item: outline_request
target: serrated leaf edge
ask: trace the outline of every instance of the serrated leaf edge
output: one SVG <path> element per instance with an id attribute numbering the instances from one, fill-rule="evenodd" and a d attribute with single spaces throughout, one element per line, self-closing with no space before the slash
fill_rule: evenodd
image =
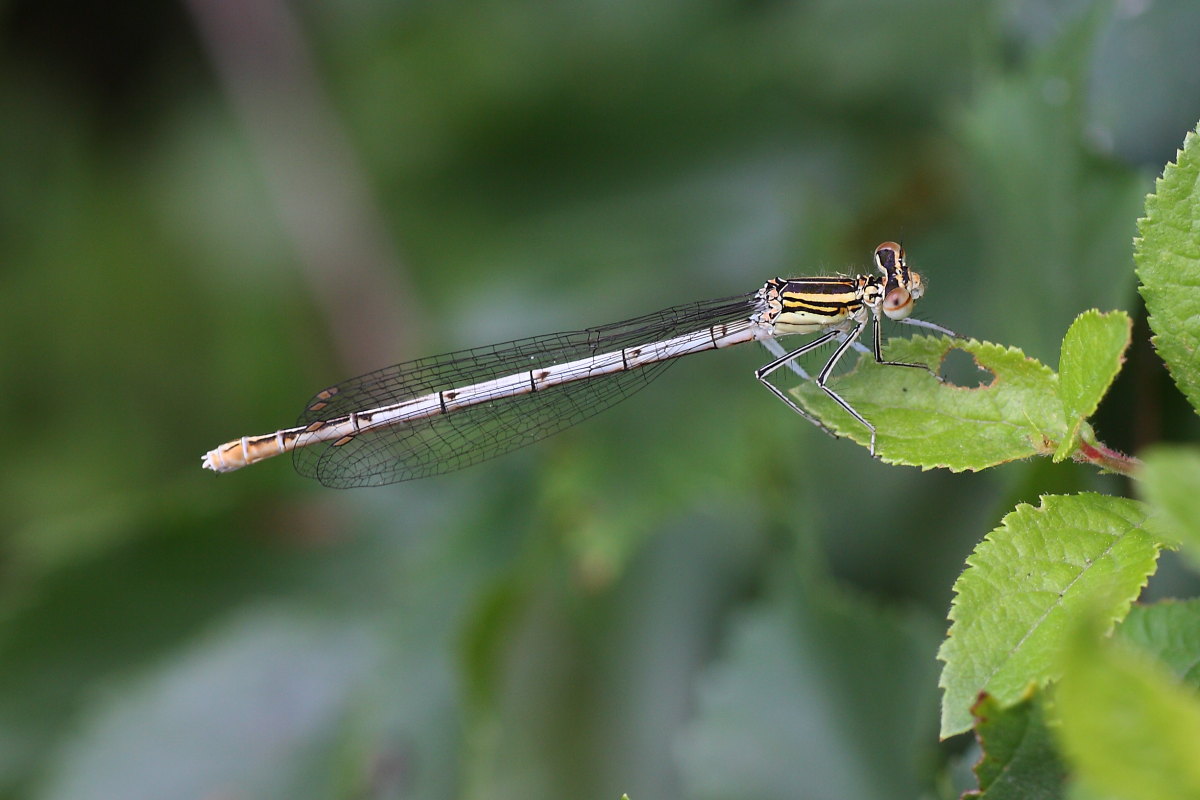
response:
<path id="1" fill-rule="evenodd" d="M 1009 522 L 1014 516 L 1027 511 L 1042 514 L 1048 513 L 1047 501 L 1069 498 L 1110 498 L 1110 496 L 1094 492 L 1085 492 L 1072 495 L 1058 495 L 1052 494 L 1040 495 L 1037 506 L 1027 503 L 1019 503 L 1001 519 L 1000 523 L 985 535 L 965 561 L 967 568 L 975 566 L 973 561 L 983 543 L 991 541 L 996 534 L 1009 528 Z M 936 659 L 946 665 L 950 663 L 946 656 L 946 651 L 952 641 L 960 620 L 958 614 L 961 596 L 958 586 L 969 570 L 965 569 L 955 581 L 953 588 L 954 595 L 946 619 L 951 623 L 936 655 Z M 1136 595 L 1127 602 L 1123 615 L 1119 610 L 1111 614 L 1111 619 L 1104 619 L 1104 635 L 1109 635 L 1128 613 L 1134 602 Z M 1129 529 L 1130 533 L 1136 530 L 1145 530 L 1146 524 L 1153 515 L 1144 502 L 1130 500 L 1145 511 L 1141 521 Z M 1022 696 L 1032 688 L 1040 688 L 1055 680 L 1055 676 L 1051 675 L 1043 679 L 1033 679 L 1027 684 Z M 982 683 L 981 693 L 986 691 L 989 682 L 1002 667 L 1002 661 Z M 1165 545 L 1157 535 L 1149 534 L 1156 550 L 1160 552 Z M 938 678 L 938 687 L 943 690 L 951 688 L 945 683 L 946 671 L 944 668 Z M 1146 574 L 1137 588 L 1139 595 L 1145 589 L 1153 572 Z M 1009 652 L 1017 650 L 1015 645 Z M 1060 592 L 1060 603 L 1063 596 Z"/>

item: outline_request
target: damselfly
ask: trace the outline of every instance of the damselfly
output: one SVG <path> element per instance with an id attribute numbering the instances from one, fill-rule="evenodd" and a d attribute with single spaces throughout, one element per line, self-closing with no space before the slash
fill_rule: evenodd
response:
<path id="1" fill-rule="evenodd" d="M 674 307 L 619 323 L 578 331 L 546 335 L 415 360 L 378 370 L 319 391 L 311 400 L 295 426 L 264 435 L 243 437 L 218 446 L 203 457 L 203 467 L 223 473 L 290 451 L 297 471 L 332 487 L 382 485 L 456 470 L 525 446 L 579 422 L 637 392 L 680 356 L 757 340 L 777 357 L 754 373 L 756 378 L 799 415 L 831 435 L 837 435 L 767 379 L 783 365 L 809 380 L 796 359 L 826 344 L 835 343 L 835 350 L 814 378 L 817 385 L 870 432 L 870 453 L 875 454 L 876 428 L 827 384 L 833 369 L 851 346 L 871 353 L 880 364 L 928 369 L 926 365 L 884 360 L 882 351 L 881 316 L 955 336 L 946 328 L 908 316 L 925 289 L 919 274 L 908 269 L 901 246 L 887 241 L 875 249 L 876 276 L 770 279 L 758 292 Z M 784 335 L 820 334 L 788 352 L 776 340 Z M 858 340 L 867 323 L 873 323 L 873 347 L 868 351 Z"/>

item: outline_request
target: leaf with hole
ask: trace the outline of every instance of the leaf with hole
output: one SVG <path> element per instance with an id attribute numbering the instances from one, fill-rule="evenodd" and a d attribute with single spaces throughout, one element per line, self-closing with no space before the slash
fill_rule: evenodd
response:
<path id="1" fill-rule="evenodd" d="M 838 393 L 878 428 L 877 453 L 884 462 L 958 471 L 982 469 L 1015 460 L 1050 453 L 1067 432 L 1057 392 L 1057 377 L 1049 368 L 1016 349 L 986 342 L 917 336 L 892 340 L 885 348 L 886 359 L 925 364 L 935 371 L 951 351 L 958 348 L 973 357 L 979 368 L 991 374 L 991 379 L 974 388 L 942 382 L 929 371 L 877 364 L 864 354 L 853 372 L 830 384 Z M 869 443 L 870 433 L 811 382 L 794 390 L 802 405 L 837 433 L 865 445 Z"/>

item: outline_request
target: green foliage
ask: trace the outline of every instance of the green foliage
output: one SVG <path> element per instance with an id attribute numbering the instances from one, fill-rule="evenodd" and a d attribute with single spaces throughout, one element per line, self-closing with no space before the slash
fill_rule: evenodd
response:
<path id="1" fill-rule="evenodd" d="M 1076 771 L 1076 780 L 1097 795 L 1142 800 L 1200 797 L 1200 697 L 1193 686 L 1183 686 L 1169 670 L 1146 655 L 1101 638 L 1103 619 L 1084 616 L 1063 630 L 1062 680 L 1057 692 L 1058 732 L 1064 752 Z"/>
<path id="2" fill-rule="evenodd" d="M 1093 309 L 1081 315 L 1073 322 L 1063 341 L 1059 365 L 1058 393 L 1062 403 L 1064 417 L 1068 427 L 1068 435 L 1062 439 L 1054 455 L 1054 460 L 1059 462 L 1078 449 L 1081 428 L 1085 420 L 1093 414 L 1118 373 L 1124 360 L 1124 353 L 1130 342 L 1132 320 L 1123 312 L 1101 313 Z"/>
<path id="3" fill-rule="evenodd" d="M 1156 659 L 1184 683 L 1195 689 L 1200 689 L 1200 597 L 1181 601 L 1165 601 L 1149 605 L 1135 606 L 1118 629 L 1119 638 Z"/>
<path id="4" fill-rule="evenodd" d="M 1195 290 L 1200 283 L 1200 176 L 1200 136 L 1190 131 L 1174 162 L 1168 165 L 1155 185 L 1155 192 L 1147 199 L 1145 216 L 1139 222 L 1139 238 L 1136 243 L 1135 258 L 1155 346 L 1179 387 L 1194 409 L 1200 409 L 1200 363 L 1196 356 L 1200 346 L 1200 294 Z"/>
<path id="5" fill-rule="evenodd" d="M 1197 473 L 1191 448 L 1148 457 L 1143 507 L 1112 499 L 1135 464 L 1099 441 L 1124 431 L 1194 432 L 1141 399 L 1164 394 L 1135 342 L 1120 388 L 1095 406 L 1116 372 L 1127 327 L 1122 313 L 1136 298 L 1128 247 L 1151 175 L 1194 123 L 1196 3 L 1148 3 L 1135 14 L 1107 14 L 1110 3 L 831 0 L 808 2 L 449 3 L 289 3 L 283 39 L 209 18 L 213 4 L 135 17 L 76 3 L 69 27 L 46 4 L 26 3 L 0 21 L 9 42 L 0 76 L 0 305 L 0 411 L 7 422 L 0 476 L 0 797 L 22 800 L 53 797 L 472 798 L 952 797 L 975 782 L 937 742 L 937 643 L 964 554 L 985 563 L 1000 547 L 979 538 L 1020 501 L 1069 502 L 1125 554 L 1109 504 L 1155 514 L 1163 537 L 1184 541 Z M 554 440 L 460 474 L 376 492 L 330 493 L 298 480 L 281 460 L 220 478 L 199 472 L 194 456 L 222 440 L 287 425 L 315 387 L 405 358 L 606 322 L 692 300 L 752 291 L 767 277 L 858 272 L 877 241 L 901 238 L 929 286 L 918 311 L 974 340 L 896 336 L 886 354 L 945 367 L 947 380 L 865 361 L 834 384 L 880 426 L 880 460 L 810 429 L 753 383 L 764 354 L 751 347 L 686 359 L 638 397 Z M 1159 347 L 1182 385 L 1195 335 L 1191 140 L 1149 206 L 1138 261 Z M 1055 794 L 1055 766 L 1098 784 L 1082 753 L 1046 737 L 1061 724 L 1052 686 L 975 705 L 987 796 Z M 1195 601 L 1134 606 L 1116 629 L 1118 681 L 1145 673 L 1183 707 L 1196 688 Z M 1046 587 L 1097 533 L 1084 526 L 1022 541 Z M 800 396 L 856 442 L 866 433 L 806 386 Z M 978 389 L 954 373 L 959 356 L 988 369 Z M 1038 586 L 990 565 L 1023 602 Z M 1143 550 L 1111 573 L 1127 595 Z M 1044 624 L 1024 623 L 1046 653 L 1056 649 Z M 980 656 L 1011 667 L 981 632 Z M 970 592 L 963 592 L 954 624 L 969 627 Z"/>
<path id="6" fill-rule="evenodd" d="M 1146 452 L 1144 464 L 1125 460 L 1137 473 L 1145 503 L 1093 494 L 1043 498 L 1040 509 L 1020 505 L 975 549 L 956 585 L 948 636 L 942 646 L 943 737 L 975 727 L 984 754 L 977 771 L 981 797 L 1063 797 L 1059 760 L 1070 775 L 1069 797 L 1150 800 L 1165 797 L 1200 797 L 1200 604 L 1196 599 L 1130 607 L 1155 569 L 1159 549 L 1179 541 L 1194 562 L 1200 552 L 1200 451 L 1175 445 Z M 1168 165 L 1142 220 L 1137 259 L 1156 344 L 1179 388 L 1197 409 L 1196 351 L 1200 245 L 1200 146 L 1190 133 L 1175 165 Z M 1093 439 L 1086 422 L 1117 375 L 1129 342 L 1130 320 L 1124 315 L 1091 311 L 1078 318 L 1064 338 L 1056 387 L 1066 434 L 1054 449 L 1055 462 L 1077 452 L 1103 466 L 1113 454 Z M 1052 684 L 1054 703 L 1033 702 L 1030 691 Z"/>
<path id="7" fill-rule="evenodd" d="M 1200 564 L 1200 453 L 1194 448 L 1159 446 L 1146 453 L 1140 475 L 1140 490 L 1147 501 L 1157 507 L 1165 525 L 1169 526 L 1169 532 L 1182 546 L 1184 551 L 1196 564 Z"/>
<path id="8" fill-rule="evenodd" d="M 966 731 L 972 724 L 970 708 L 979 692 L 986 692 L 1002 703 L 1015 703 L 1031 684 L 1040 686 L 1057 677 L 1063 633 L 1084 609 L 1101 608 L 1108 625 L 1123 618 L 1155 567 L 1159 549 L 1146 508 L 1134 501 L 1094 494 L 1043 497 L 1040 507 L 1022 505 L 1004 518 L 1000 527 L 990 533 L 967 560 L 967 568 L 955 585 L 956 596 L 949 615 L 952 625 L 938 655 L 945 664 L 940 683 L 944 691 L 941 734 L 945 737 Z"/>
<path id="9" fill-rule="evenodd" d="M 1055 462 L 1072 455 L 1079 460 L 1097 460 L 1094 449 L 1080 450 L 1081 440 L 1093 449 L 1097 443 L 1085 421 L 1095 410 L 1119 370 L 1129 341 L 1131 321 L 1126 313 L 1088 311 L 1076 318 L 1064 340 L 1059 374 L 1015 348 L 982 342 L 916 337 L 889 341 L 885 356 L 890 360 L 929 365 L 930 372 L 875 363 L 872 356 L 862 355 L 853 376 L 836 381 L 835 390 L 877 427 L 877 454 L 888 463 L 954 470 L 980 470 L 1018 459 L 1053 454 Z M 835 432 L 865 445 L 870 441 L 869 431 L 810 381 L 796 390 L 803 405 Z M 936 378 L 935 374 L 953 348 L 971 354 L 978 369 L 990 375 L 981 386 L 963 387 Z M 1119 457 L 1101 464 L 1107 468 L 1126 469 Z"/>
<path id="10" fill-rule="evenodd" d="M 1051 697 L 1032 689 L 1017 702 L 1006 704 L 987 694 L 972 707 L 981 754 L 975 770 L 980 789 L 965 796 L 982 800 L 1060 798 L 1068 791 L 1071 798 L 1115 797 L 1128 798 L 1186 797 L 1195 778 L 1196 749 L 1193 727 L 1200 704 L 1200 631 L 1200 599 L 1134 606 L 1117 629 L 1114 643 L 1100 638 L 1100 617 L 1085 611 L 1063 632 L 1060 665 L 1061 683 Z"/>
<path id="11" fill-rule="evenodd" d="M 1066 433 L 1056 392 L 1057 378 L 1049 368 L 1014 348 L 971 340 L 962 342 L 921 336 L 889 341 L 885 354 L 888 359 L 929 365 L 935 371 L 952 348 L 960 348 L 973 356 L 979 368 L 993 374 L 988 384 L 975 388 L 958 387 L 939 382 L 931 372 L 876 364 L 871 356 L 861 356 L 854 376 L 833 383 L 835 390 L 878 428 L 877 452 L 884 462 L 961 470 L 978 470 L 1045 452 Z M 866 446 L 871 434 L 814 384 L 806 382 L 797 392 L 804 406 L 837 433 Z"/>
<path id="12" fill-rule="evenodd" d="M 979 787 L 979 791 L 967 793 L 964 797 L 980 800 L 1050 800 L 1061 797 L 1067 770 L 1056 749 L 1053 737 L 1046 724 L 1042 692 L 1029 691 L 1024 699 L 1006 705 L 990 695 L 982 695 L 971 709 L 975 722 L 975 731 L 982 754 L 974 769 Z"/>

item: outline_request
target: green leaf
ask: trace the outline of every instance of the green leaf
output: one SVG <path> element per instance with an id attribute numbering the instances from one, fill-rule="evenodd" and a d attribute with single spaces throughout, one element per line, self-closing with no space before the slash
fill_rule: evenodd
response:
<path id="1" fill-rule="evenodd" d="M 1200 346 L 1200 283 L 1200 184 L 1200 139 L 1195 132 L 1189 132 L 1174 164 L 1168 164 L 1155 186 L 1155 192 L 1146 198 L 1146 216 L 1139 221 L 1139 235 L 1135 248 L 1137 271 L 1142 282 L 1141 291 L 1149 313 L 1149 324 L 1155 335 L 1152 340 L 1177 384 L 1195 410 L 1200 408 L 1200 362 L 1196 359 Z"/>
<path id="2" fill-rule="evenodd" d="M 1105 314 L 1094 309 L 1083 313 L 1072 324 L 1063 340 L 1060 357 L 1058 390 L 1068 431 L 1067 436 L 1062 439 L 1054 455 L 1055 463 L 1064 460 L 1078 447 L 1084 420 L 1093 414 L 1124 362 L 1124 353 L 1130 342 L 1132 321 L 1124 311 L 1116 311 Z"/>
<path id="3" fill-rule="evenodd" d="M 1061 797 L 1067 771 L 1058 754 L 1056 744 L 1045 723 L 1040 694 L 1032 694 L 1015 704 L 1005 707 L 989 694 L 981 698 L 972 709 L 976 722 L 976 734 L 982 754 L 974 769 L 980 790 L 963 796 L 980 800 L 1050 800 Z"/>
<path id="4" fill-rule="evenodd" d="M 1147 606 L 1134 606 L 1117 631 L 1118 637 L 1157 659 L 1188 685 L 1200 690 L 1200 598 L 1183 601 L 1168 600 Z"/>
<path id="5" fill-rule="evenodd" d="M 1159 549 L 1146 507 L 1136 501 L 1093 494 L 1045 497 L 1037 508 L 1022 503 L 967 558 L 968 567 L 955 583 L 956 596 L 949 614 L 952 625 L 938 655 L 945 664 L 939 685 L 944 689 L 941 735 L 945 737 L 967 730 L 972 724 L 969 708 L 979 693 L 986 691 L 1003 703 L 1016 702 L 1031 684 L 1042 685 L 1056 676 L 1058 653 L 1064 629 L 1083 607 L 1101 606 L 1110 624 L 1122 618 L 1153 571 Z"/>
<path id="6" fill-rule="evenodd" d="M 983 342 L 918 336 L 891 340 L 884 353 L 889 360 L 928 364 L 935 371 L 954 347 L 973 355 L 977 365 L 994 376 L 987 384 L 970 388 L 943 383 L 927 371 L 876 364 L 871 356 L 863 355 L 853 374 L 839 379 L 831 386 L 878 429 L 877 453 L 884 462 L 933 468 L 942 466 L 953 471 L 976 470 L 1053 451 L 1055 442 L 1066 435 L 1055 375 L 1049 368 L 1016 349 Z M 795 390 L 802 405 L 836 432 L 866 446 L 870 440 L 870 432 L 829 398 L 811 381 Z"/>
<path id="7" fill-rule="evenodd" d="M 1139 489 L 1144 497 L 1161 517 L 1170 534 L 1182 543 L 1184 551 L 1196 565 L 1200 565 L 1200 453 L 1194 449 L 1175 446 L 1158 446 L 1146 451 L 1140 473 Z"/>
<path id="8" fill-rule="evenodd" d="M 1139 800 L 1200 797 L 1200 697 L 1192 688 L 1184 686 L 1158 662 L 1097 635 L 1097 627 L 1084 622 L 1074 625 L 1068 633 L 1062 659 L 1062 678 L 1055 698 L 1060 723 L 1057 727 L 1066 759 L 1073 765 L 1079 782 L 1098 795 Z"/>

